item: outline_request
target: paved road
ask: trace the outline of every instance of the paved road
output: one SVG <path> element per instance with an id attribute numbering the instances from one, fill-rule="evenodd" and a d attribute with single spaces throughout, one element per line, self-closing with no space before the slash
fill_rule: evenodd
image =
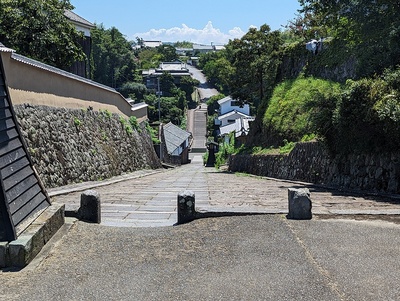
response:
<path id="1" fill-rule="evenodd" d="M 188 65 L 189 72 L 190 72 L 195 79 L 199 80 L 200 84 L 199 88 L 198 88 L 200 95 L 201 101 L 204 102 L 209 98 L 212 96 L 217 95 L 219 92 L 214 88 L 209 85 L 206 78 L 202 72 L 198 69 L 192 66 Z"/>
<path id="2" fill-rule="evenodd" d="M 201 164 L 200 155 L 196 155 L 192 164 L 169 170 L 141 171 L 107 181 L 79 184 L 49 191 L 56 202 L 65 202 L 70 209 L 77 205 L 80 193 L 71 190 L 91 188 L 94 184 L 102 199 L 102 225 L 71 221 L 62 228 L 32 263 L 20 272 L 0 272 L 0 300 L 350 300 L 399 300 L 400 242 L 400 204 L 389 198 L 375 198 L 327 190 L 305 184 L 217 171 L 213 168 L 206 168 Z M 184 189 L 194 190 L 197 210 L 208 211 L 271 213 L 276 214 L 209 218 L 175 227 L 177 194 Z M 287 187 L 309 187 L 312 192 L 314 219 L 306 221 L 287 220 Z M 56 195 L 70 191 L 67 195 Z"/>
<path id="3" fill-rule="evenodd" d="M 195 79 L 200 80 L 200 85 L 198 88 L 201 103 L 200 103 L 199 107 L 188 111 L 188 126 L 187 130 L 193 134 L 193 141 L 192 148 L 193 152 L 202 153 L 206 153 L 205 143 L 206 145 L 206 133 L 207 111 L 207 106 L 205 103 L 207 99 L 214 95 L 218 95 L 218 91 L 209 85 L 206 78 L 202 72 L 196 68 L 192 66 L 188 66 L 189 71 Z"/>
<path id="4" fill-rule="evenodd" d="M 193 109 L 188 111 L 188 124 L 190 124 L 189 130 L 192 134 L 193 138 L 192 147 L 191 146 L 192 152 L 202 153 L 206 153 L 206 134 L 207 111 L 207 107 L 204 103 L 199 108 Z"/>
<path id="5" fill-rule="evenodd" d="M 310 188 L 314 214 L 337 215 L 353 215 L 357 214 L 390 215 L 400 214 L 400 204 L 395 200 L 347 193 L 315 187 L 306 183 L 302 183 L 220 172 L 213 168 L 207 168 L 203 166 L 201 154 L 194 154 L 191 164 L 185 165 L 175 169 L 152 171 L 141 171 L 131 174 L 130 179 L 123 181 L 95 188 L 100 193 L 102 204 L 102 224 L 112 226 L 143 227 L 152 227 L 173 225 L 176 221 L 176 205 L 178 192 L 185 190 L 191 190 L 195 192 L 197 209 L 204 211 L 214 211 L 273 213 L 284 214 L 288 211 L 287 189 L 291 187 L 301 188 L 306 187 Z M 49 190 L 55 202 L 65 203 L 67 209 L 72 210 L 78 208 L 81 191 L 60 195 L 56 194 L 68 192 L 68 187 Z M 108 181 L 79 184 L 80 190 L 88 189 L 95 185 L 108 184 Z M 78 186 L 72 184 L 72 189 Z"/>

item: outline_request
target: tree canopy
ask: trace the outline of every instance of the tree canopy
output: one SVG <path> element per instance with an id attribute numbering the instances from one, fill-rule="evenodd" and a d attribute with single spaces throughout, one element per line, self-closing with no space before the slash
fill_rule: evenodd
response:
<path id="1" fill-rule="evenodd" d="M 158 53 L 161 55 L 160 60 L 164 62 L 172 62 L 178 59 L 178 56 L 176 52 L 176 48 L 174 46 L 168 45 L 164 45 L 164 44 L 158 47 L 157 48 Z"/>
<path id="2" fill-rule="evenodd" d="M 279 31 L 272 31 L 268 25 L 262 25 L 258 31 L 256 28 L 251 28 L 241 39 L 237 39 L 230 41 L 227 47 L 231 63 L 234 68 L 232 79 L 230 84 L 232 96 L 240 101 L 252 103 L 257 107 L 262 101 L 272 93 L 272 90 L 276 83 L 276 78 L 277 72 L 280 62 L 280 50 L 283 43 L 281 39 Z"/>
<path id="3" fill-rule="evenodd" d="M 399 1 L 387 0 L 346 0 L 342 1 L 332 0 L 298 0 L 302 6 L 300 12 L 303 16 L 296 21 L 297 27 L 307 32 L 306 37 L 316 38 L 330 36 L 337 40 L 342 41 L 347 52 L 357 56 L 359 69 L 358 73 L 360 77 L 368 76 L 377 73 L 382 73 L 385 68 L 394 66 L 400 63 L 400 46 L 398 42 L 400 38 L 400 5 Z"/>
<path id="4" fill-rule="evenodd" d="M 193 43 L 188 41 L 179 41 L 174 43 L 174 47 L 179 48 L 193 48 Z"/>
<path id="5" fill-rule="evenodd" d="M 224 94 L 230 94 L 236 99 L 244 103 L 249 103 L 257 107 L 270 96 L 272 90 L 276 83 L 276 79 L 281 57 L 280 51 L 283 44 L 280 31 L 272 31 L 268 25 L 262 25 L 260 29 L 252 28 L 240 39 L 231 40 L 226 46 L 226 50 L 215 53 L 208 53 L 201 56 L 199 62 L 200 66 L 209 80 Z"/>
<path id="6" fill-rule="evenodd" d="M 74 9 L 69 0 L 38 0 L 34 1 L 28 0 L 2 0 L 0 7 L 0 42 L 21 54 L 29 57 L 63 69 L 68 69 L 74 62 L 83 60 L 85 56 L 78 42 L 81 35 L 77 32 L 75 28 L 64 15 L 64 11 Z"/>
<path id="7" fill-rule="evenodd" d="M 124 83 L 134 81 L 135 77 L 136 63 L 134 54 L 130 43 L 117 28 L 113 27 L 106 30 L 102 24 L 92 30 L 92 38 L 93 44 L 92 48 L 93 72 L 93 80 L 115 88 L 120 88 Z"/>

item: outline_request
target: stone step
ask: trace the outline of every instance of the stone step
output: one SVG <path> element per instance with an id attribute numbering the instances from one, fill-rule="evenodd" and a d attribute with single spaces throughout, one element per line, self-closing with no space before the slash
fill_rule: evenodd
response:
<path id="1" fill-rule="evenodd" d="M 23 268 L 34 259 L 44 246 L 51 238 L 63 225 L 65 220 L 64 215 L 65 205 L 61 204 L 53 203 L 29 226 L 19 235 L 18 239 L 10 242 L 0 242 L 0 268 L 11 267 Z"/>
<path id="2" fill-rule="evenodd" d="M 207 152 L 207 148 L 203 147 L 205 148 L 193 148 L 189 151 L 192 153 L 203 153 Z"/>

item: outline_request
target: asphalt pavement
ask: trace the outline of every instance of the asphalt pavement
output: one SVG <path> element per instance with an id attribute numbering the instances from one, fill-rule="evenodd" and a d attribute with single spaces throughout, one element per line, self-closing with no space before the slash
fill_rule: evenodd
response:
<path id="1" fill-rule="evenodd" d="M 188 65 L 187 67 L 193 78 L 197 79 L 200 83 L 198 90 L 200 94 L 201 101 L 204 102 L 209 98 L 212 96 L 217 95 L 219 92 L 208 83 L 206 78 L 202 71 L 192 66 Z"/>
<path id="2" fill-rule="evenodd" d="M 76 222 L 39 262 L 33 262 L 34 267 L 17 272 L 0 273 L 0 288 L 1 300 L 308 300 L 399 300 L 400 294 L 399 286 L 400 226 L 394 223 L 378 220 L 316 219 L 305 221 L 288 220 L 282 215 L 260 215 L 256 216 L 226 217 L 202 219 L 181 226 L 153 228 L 119 228 Z"/>

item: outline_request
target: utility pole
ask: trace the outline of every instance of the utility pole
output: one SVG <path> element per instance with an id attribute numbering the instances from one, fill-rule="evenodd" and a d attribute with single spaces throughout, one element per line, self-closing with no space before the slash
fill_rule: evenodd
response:
<path id="1" fill-rule="evenodd" d="M 162 93 L 160 90 L 160 79 L 158 76 L 157 81 L 158 89 L 156 93 L 156 94 L 158 97 L 158 105 L 159 123 L 159 131 L 160 149 L 160 159 L 162 162 L 163 158 L 163 154 L 162 131 L 162 127 L 163 129 L 161 122 L 161 113 L 160 102 L 160 98 L 162 94 Z"/>
<path id="2" fill-rule="evenodd" d="M 158 91 L 156 93 L 158 97 L 158 109 L 159 119 L 159 123 L 161 123 L 161 116 L 160 101 L 160 97 L 162 94 L 162 92 L 160 90 L 160 79 L 158 76 L 157 80 L 158 86 Z"/>

